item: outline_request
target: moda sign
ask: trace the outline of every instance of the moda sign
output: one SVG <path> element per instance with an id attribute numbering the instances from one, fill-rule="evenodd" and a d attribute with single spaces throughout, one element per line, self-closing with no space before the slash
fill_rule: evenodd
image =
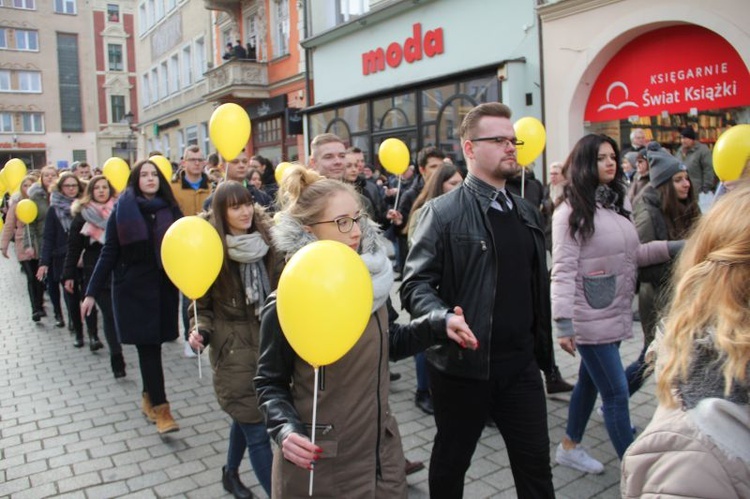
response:
<path id="1" fill-rule="evenodd" d="M 431 58 L 444 52 L 443 29 L 439 28 L 426 31 L 423 36 L 421 23 L 417 23 L 412 26 L 412 36 L 406 38 L 403 43 L 395 42 L 391 43 L 385 48 L 377 48 L 362 54 L 362 73 L 366 76 L 386 69 L 386 65 L 392 68 L 396 68 L 403 62 L 411 64 L 426 57 Z"/>
<path id="2" fill-rule="evenodd" d="M 647 33 L 633 40 L 616 54 L 600 74 L 591 91 L 585 113 L 585 120 L 593 122 L 625 119 L 631 116 L 652 116 L 667 112 L 673 114 L 700 110 L 750 106 L 750 73 L 737 51 L 723 38 L 715 32 L 696 26 L 675 26 Z"/>

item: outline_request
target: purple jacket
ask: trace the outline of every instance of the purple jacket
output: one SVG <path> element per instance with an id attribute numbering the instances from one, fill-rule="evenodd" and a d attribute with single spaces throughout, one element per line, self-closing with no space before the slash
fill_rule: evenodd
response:
<path id="1" fill-rule="evenodd" d="M 637 279 L 637 267 L 666 262 L 669 258 L 666 240 L 641 244 L 635 227 L 630 219 L 624 217 L 611 210 L 597 206 L 594 218 L 594 232 L 588 241 L 582 244 L 571 237 L 568 222 L 572 209 L 566 201 L 555 210 L 552 223 L 553 259 L 551 281 L 552 320 L 572 319 L 576 342 L 580 344 L 605 344 L 623 340 L 632 337 L 632 305 Z"/>

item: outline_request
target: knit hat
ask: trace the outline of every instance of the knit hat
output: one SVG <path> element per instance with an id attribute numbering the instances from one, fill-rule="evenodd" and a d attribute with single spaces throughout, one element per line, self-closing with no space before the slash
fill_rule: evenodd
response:
<path id="1" fill-rule="evenodd" d="M 680 134 L 681 136 L 689 139 L 696 140 L 696 136 L 695 131 L 692 127 L 686 127 L 680 130 Z"/>
<path id="2" fill-rule="evenodd" d="M 639 155 L 638 152 L 634 151 L 629 151 L 631 152 L 627 152 L 624 156 L 633 167 L 634 168 L 636 167 L 637 159 Z"/>
<path id="3" fill-rule="evenodd" d="M 676 174 L 682 171 L 686 171 L 686 166 L 677 159 L 667 154 L 657 151 L 653 151 L 648 154 L 650 169 L 650 185 L 657 188 L 670 180 Z"/>

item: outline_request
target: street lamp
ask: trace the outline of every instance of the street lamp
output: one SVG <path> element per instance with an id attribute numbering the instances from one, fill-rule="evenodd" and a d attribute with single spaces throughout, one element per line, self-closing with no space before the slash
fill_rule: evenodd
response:
<path id="1" fill-rule="evenodd" d="M 124 116 L 125 121 L 127 122 L 129 131 L 128 144 L 128 150 L 129 164 L 132 169 L 134 161 L 134 150 L 133 143 L 135 135 L 134 134 L 132 125 L 135 117 L 131 110 L 127 112 Z"/>

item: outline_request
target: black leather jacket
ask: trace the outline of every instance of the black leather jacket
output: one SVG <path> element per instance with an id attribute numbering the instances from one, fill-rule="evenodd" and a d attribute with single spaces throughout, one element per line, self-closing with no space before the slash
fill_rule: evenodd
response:
<path id="1" fill-rule="evenodd" d="M 494 300 L 497 283 L 495 243 L 487 213 L 496 190 L 470 173 L 461 186 L 423 206 L 420 222 L 414 233 L 414 241 L 406 261 L 403 284 L 400 291 L 402 304 L 415 318 L 433 310 L 451 310 L 457 305 L 463 308 L 466 320 L 481 345 L 476 351 L 464 350 L 453 344 L 435 346 L 427 351 L 427 357 L 436 368 L 447 374 L 468 378 L 489 379 L 490 350 Z M 552 348 L 550 298 L 544 235 L 540 215 L 537 209 L 519 197 L 511 194 L 513 202 L 522 221 L 532 232 L 535 250 L 535 261 L 533 273 L 534 323 L 534 350 L 538 365 L 544 371 L 548 373 L 552 365 Z"/>

